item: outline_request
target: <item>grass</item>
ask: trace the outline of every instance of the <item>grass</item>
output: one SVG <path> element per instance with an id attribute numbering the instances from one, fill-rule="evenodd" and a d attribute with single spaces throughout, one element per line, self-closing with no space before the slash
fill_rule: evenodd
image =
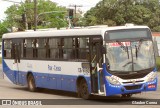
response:
<path id="1" fill-rule="evenodd" d="M 0 56 L 0 64 L 2 64 L 2 58 Z"/>

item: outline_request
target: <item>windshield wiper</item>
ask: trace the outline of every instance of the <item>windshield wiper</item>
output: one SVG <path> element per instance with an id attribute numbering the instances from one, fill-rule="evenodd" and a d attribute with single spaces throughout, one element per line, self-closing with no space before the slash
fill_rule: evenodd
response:
<path id="1" fill-rule="evenodd" d="M 129 53 L 127 45 L 126 47 L 128 58 L 129 60 Z"/>
<path id="2" fill-rule="evenodd" d="M 129 54 L 128 47 L 123 45 L 123 43 L 119 41 L 115 41 L 121 46 L 121 48 L 127 52 L 128 60 L 129 58 Z"/>
<path id="3" fill-rule="evenodd" d="M 126 67 L 127 65 L 132 63 L 133 62 L 129 62 L 124 65 L 121 67 Z M 134 63 L 132 64 L 137 64 L 135 63 Z"/>
<path id="4" fill-rule="evenodd" d="M 140 39 L 139 42 L 139 44 L 137 50 L 139 51 L 140 48 L 142 44 L 143 40 L 144 39 Z"/>

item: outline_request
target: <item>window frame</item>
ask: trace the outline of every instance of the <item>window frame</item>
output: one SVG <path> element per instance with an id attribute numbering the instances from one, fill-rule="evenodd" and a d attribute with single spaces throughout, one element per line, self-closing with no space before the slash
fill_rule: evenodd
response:
<path id="1" fill-rule="evenodd" d="M 16 38 L 18 39 L 22 39 L 23 41 L 23 48 L 22 48 L 23 50 L 26 48 L 24 43 L 25 41 L 25 39 L 45 39 L 46 41 L 46 57 L 44 58 L 39 58 L 38 56 L 36 57 L 31 57 L 29 58 L 24 55 L 26 54 L 25 51 L 23 51 L 23 54 L 22 53 L 20 54 L 24 56 L 23 57 L 21 56 L 22 61 L 23 59 L 26 60 L 39 60 L 54 61 L 69 61 L 73 62 L 71 61 L 78 62 L 88 62 L 90 61 L 90 44 L 91 46 L 90 42 L 91 38 L 97 37 L 101 37 L 102 39 L 102 36 L 100 35 L 82 35 L 84 36 L 78 35 L 80 36 L 60 36 L 48 37 L 42 36 L 44 37 L 33 37 L 27 38 L 29 37 L 21 38 Z M 60 52 L 60 58 L 56 59 L 55 58 L 51 58 L 49 55 L 49 40 L 50 38 L 57 39 L 61 39 L 60 45 L 61 44 L 58 49 L 61 50 L 66 49 L 62 47 L 64 43 L 63 40 L 65 38 L 72 38 L 72 42 L 74 38 L 75 40 L 73 41 L 78 41 L 77 38 L 88 38 L 89 42 L 88 45 L 89 47 L 87 48 L 78 48 L 78 46 L 77 42 L 73 43 L 75 42 L 72 43 L 72 48 L 68 48 L 73 50 L 75 51 L 75 57 L 76 58 L 70 59 L 64 59 L 63 60 L 62 55 L 64 53 Z M 88 60 L 83 59 L 79 59 L 78 56 L 78 54 L 77 55 L 76 52 L 77 54 L 79 49 L 80 50 L 85 50 L 85 49 L 89 51 L 89 56 Z M 14 38 L 10 38 L 9 40 L 16 39 Z M 8 39 L 3 39 L 3 41 L 6 40 Z M 36 49 L 38 48 L 36 47 L 35 47 Z M 11 59 L 13 58 L 8 58 Z M 55 49 L 57 49 L 56 47 Z"/>

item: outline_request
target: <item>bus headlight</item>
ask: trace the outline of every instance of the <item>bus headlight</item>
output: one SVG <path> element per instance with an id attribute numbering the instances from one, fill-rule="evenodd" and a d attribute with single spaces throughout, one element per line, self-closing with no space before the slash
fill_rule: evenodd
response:
<path id="1" fill-rule="evenodd" d="M 146 82 L 149 82 L 154 81 L 157 76 L 157 73 L 155 72 L 151 72 L 151 73 L 147 75 Z"/>
<path id="2" fill-rule="evenodd" d="M 110 84 L 115 85 L 120 85 L 120 82 L 116 79 L 112 77 L 108 76 L 106 76 L 106 80 L 109 81 Z"/>

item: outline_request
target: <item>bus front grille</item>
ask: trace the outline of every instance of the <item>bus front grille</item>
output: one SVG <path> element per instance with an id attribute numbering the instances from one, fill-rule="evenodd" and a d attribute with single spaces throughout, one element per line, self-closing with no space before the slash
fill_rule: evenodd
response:
<path id="1" fill-rule="evenodd" d="M 135 85 L 133 86 L 124 86 L 126 90 L 134 90 L 139 89 L 143 86 L 141 85 Z"/>
<path id="2" fill-rule="evenodd" d="M 124 82 L 121 83 L 125 84 L 129 84 L 134 82 L 131 81 L 128 81 Z M 140 81 L 135 81 L 135 83 L 141 83 L 145 81 L 143 80 L 138 80 Z"/>

